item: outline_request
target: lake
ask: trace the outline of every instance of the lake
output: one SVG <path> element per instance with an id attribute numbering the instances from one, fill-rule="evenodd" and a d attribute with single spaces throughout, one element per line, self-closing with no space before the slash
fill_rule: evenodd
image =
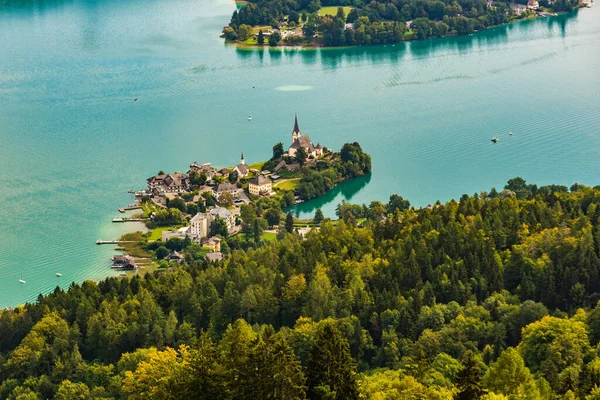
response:
<path id="1" fill-rule="evenodd" d="M 385 46 L 302 51 L 295 49 L 242 50 L 225 44 L 218 36 L 235 8 L 234 1 L 214 0 L 51 0 L 0 1 L 0 307 L 7 307 L 35 300 L 37 295 L 87 279 L 98 280 L 110 275 L 109 258 L 116 252 L 112 246 L 96 246 L 96 239 L 114 239 L 137 226 L 110 223 L 112 218 L 122 216 L 116 211 L 134 200 L 127 190 L 143 188 L 147 177 L 164 171 L 186 171 L 190 161 L 211 162 L 217 166 L 234 165 L 242 151 L 249 163 L 268 158 L 275 142 L 290 143 L 294 114 L 298 112 L 301 131 L 328 148 L 339 149 L 343 143 L 357 141 L 373 157 L 373 174 L 344 184 L 326 196 L 294 208 L 296 216 L 312 216 L 317 207 L 334 217 L 335 205 L 343 200 L 360 203 L 386 199 L 396 192 L 418 207 L 501 186 L 515 175 L 537 184 L 600 184 L 600 6 L 557 17 L 520 22 L 467 36 Z M 501 139 L 496 145 L 489 141 L 494 135 Z"/>

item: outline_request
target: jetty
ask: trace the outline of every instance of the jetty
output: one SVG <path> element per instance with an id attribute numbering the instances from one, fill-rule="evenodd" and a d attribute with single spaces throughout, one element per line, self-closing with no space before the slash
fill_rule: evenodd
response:
<path id="1" fill-rule="evenodd" d="M 125 213 L 127 211 L 139 209 L 141 209 L 141 206 L 139 205 L 133 205 L 135 206 L 130 206 L 122 208 L 120 208 L 117 210 L 121 213 Z"/>
<path id="2" fill-rule="evenodd" d="M 103 244 L 113 244 L 130 243 L 135 243 L 135 241 L 130 241 L 112 240 L 98 240 L 97 239 L 96 244 L 100 245 Z"/>
<path id="3" fill-rule="evenodd" d="M 113 217 L 112 222 L 115 223 L 134 222 L 143 222 L 148 220 L 148 218 L 114 218 Z"/>

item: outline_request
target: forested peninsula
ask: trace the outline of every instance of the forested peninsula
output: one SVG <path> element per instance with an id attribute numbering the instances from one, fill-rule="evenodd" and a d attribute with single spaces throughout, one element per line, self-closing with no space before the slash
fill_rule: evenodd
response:
<path id="1" fill-rule="evenodd" d="M 393 195 L 387 203 L 375 201 L 368 205 L 340 204 L 337 221 L 325 220 L 303 237 L 294 232 L 246 250 L 233 250 L 231 256 L 216 263 L 201 259 L 171 264 L 168 269 L 126 279 L 109 278 L 98 283 L 89 281 L 39 297 L 36 302 L 0 312 L 0 398 L 5 399 L 443 399 L 600 399 L 600 187 L 537 186 L 515 177 L 501 190 L 462 196 L 460 200 L 417 209 L 399 195 Z"/>
<path id="2" fill-rule="evenodd" d="M 230 24 L 223 29 L 223 36 L 227 41 L 250 46 L 276 45 L 299 46 L 350 46 L 392 44 L 407 41 L 454 35 L 464 35 L 519 19 L 541 16 L 545 17 L 554 13 L 570 11 L 586 4 L 577 0 L 517 0 L 513 2 L 493 0 L 395 0 L 366 2 L 361 0 L 251 0 L 245 6 L 233 12 Z"/>

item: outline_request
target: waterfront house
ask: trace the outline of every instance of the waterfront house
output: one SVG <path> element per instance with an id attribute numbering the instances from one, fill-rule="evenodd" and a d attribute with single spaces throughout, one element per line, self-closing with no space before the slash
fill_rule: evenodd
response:
<path id="1" fill-rule="evenodd" d="M 512 9 L 513 7 L 513 12 L 518 15 L 527 10 L 527 5 L 519 4 L 513 4 Z"/>
<path id="2" fill-rule="evenodd" d="M 234 199 L 238 197 L 239 197 L 239 193 L 240 189 L 235 185 L 230 183 L 231 182 L 221 182 L 217 187 L 213 188 L 213 197 L 218 201 L 220 201 L 220 197 L 225 193 L 230 193 L 233 197 Z"/>
<path id="3" fill-rule="evenodd" d="M 249 193 L 253 195 L 270 195 L 272 188 L 272 181 L 267 177 L 262 175 L 258 175 L 249 182 Z"/>
<path id="4" fill-rule="evenodd" d="M 153 195 L 164 196 L 169 193 L 180 194 L 188 191 L 189 187 L 189 175 L 178 172 L 178 173 L 158 175 L 151 177 L 147 179 L 148 187 L 147 191 Z"/>
<path id="5" fill-rule="evenodd" d="M 188 174 L 193 171 L 199 173 L 204 173 L 208 180 L 211 180 L 216 173 L 216 168 L 212 167 L 211 163 L 206 163 L 201 165 L 196 162 L 195 162 L 191 164 L 190 165 L 190 169 L 188 173 Z"/>
<path id="6" fill-rule="evenodd" d="M 248 176 L 249 172 L 249 168 L 248 165 L 246 165 L 243 153 L 241 155 L 240 164 L 239 164 L 234 167 L 234 172 L 236 172 L 239 180 L 240 177 L 241 178 Z"/>
<path id="7" fill-rule="evenodd" d="M 529 9 L 536 10 L 539 8 L 539 2 L 536 0 L 529 0 L 527 4 L 527 8 Z"/>
<path id="8" fill-rule="evenodd" d="M 139 267 L 135 264 L 135 260 L 132 256 L 126 255 L 122 255 L 124 256 L 113 256 L 112 258 L 113 264 L 111 267 L 112 269 L 127 270 L 137 270 L 138 268 Z"/>
<path id="9" fill-rule="evenodd" d="M 302 135 L 299 128 L 297 116 L 296 114 L 294 126 L 292 134 L 292 143 L 288 150 L 288 154 L 290 157 L 294 157 L 299 148 L 303 147 L 306 153 L 307 157 L 311 157 L 315 158 L 323 154 L 323 149 L 321 145 L 314 146 L 311 140 L 308 135 Z M 275 170 L 277 171 L 277 167 Z"/>

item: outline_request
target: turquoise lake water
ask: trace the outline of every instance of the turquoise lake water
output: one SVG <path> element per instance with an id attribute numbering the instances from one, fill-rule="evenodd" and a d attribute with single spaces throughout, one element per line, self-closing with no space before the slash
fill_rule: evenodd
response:
<path id="1" fill-rule="evenodd" d="M 269 158 L 272 144 L 290 141 L 294 113 L 298 111 L 301 131 L 327 147 L 338 149 L 344 142 L 358 141 L 373 158 L 373 175 L 345 183 L 323 198 L 303 204 L 294 211 L 301 216 L 310 216 L 318 205 L 329 216 L 342 199 L 361 203 L 398 193 L 419 206 L 502 185 L 517 174 L 537 184 L 600 184 L 600 6 L 553 18 L 511 24 L 469 36 L 379 47 L 310 51 L 288 50 L 240 50 L 224 44 L 218 36 L 236 5 L 230 0 L 149 0 L 16 0 L 14 6 L 0 5 L 0 308 L 35 300 L 37 294 L 87 279 L 97 280 L 110 274 L 109 259 L 115 248 L 94 245 L 97 239 L 113 239 L 136 226 L 111 224 L 111 218 L 120 216 L 117 209 L 133 201 L 127 190 L 142 188 L 146 178 L 160 170 L 184 172 L 191 161 L 210 161 L 217 166 L 234 165 L 242 150 L 249 162 Z M 495 146 L 489 139 L 495 135 L 502 139 Z M 27 284 L 18 284 L 21 275 Z"/>

